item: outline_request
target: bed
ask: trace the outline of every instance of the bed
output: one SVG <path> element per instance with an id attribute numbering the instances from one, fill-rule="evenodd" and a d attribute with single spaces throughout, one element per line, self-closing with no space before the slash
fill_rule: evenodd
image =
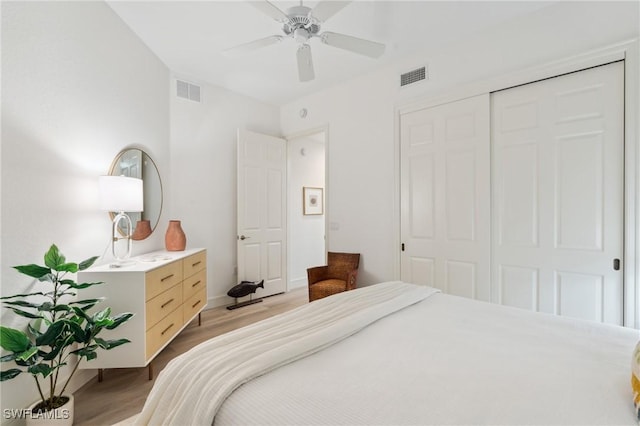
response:
<path id="1" fill-rule="evenodd" d="M 387 282 L 332 296 L 204 342 L 174 360 L 160 373 L 136 424 L 294 425 L 345 424 L 371 425 L 430 424 L 506 424 L 637 425 L 630 383 L 631 355 L 639 338 L 638 330 L 542 314 L 446 295 L 432 288 L 397 282 Z"/>

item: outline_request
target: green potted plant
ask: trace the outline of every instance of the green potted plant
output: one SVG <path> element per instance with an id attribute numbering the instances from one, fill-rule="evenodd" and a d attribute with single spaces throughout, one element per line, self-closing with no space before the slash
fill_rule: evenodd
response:
<path id="1" fill-rule="evenodd" d="M 8 353 L 0 358 L 0 362 L 14 362 L 18 367 L 0 372 L 0 381 L 12 379 L 23 373 L 30 374 L 34 379 L 40 399 L 27 414 L 27 419 L 41 416 L 46 419 L 59 419 L 53 412 L 63 406 L 67 407 L 62 417 L 67 419 L 72 411 L 73 398 L 65 392 L 82 359 L 89 361 L 98 357 L 98 349 L 109 350 L 130 341 L 126 339 L 106 340 L 98 337 L 102 330 L 116 328 L 128 320 L 133 314 L 127 312 L 112 317 L 109 307 L 92 314 L 87 312 L 103 299 L 73 300 L 77 290 L 104 283 L 78 283 L 66 276 L 88 268 L 94 263 L 97 257 L 92 257 L 80 263 L 68 262 L 54 243 L 44 256 L 44 266 L 32 264 L 13 267 L 21 273 L 37 279 L 45 285 L 31 293 L 2 297 L 3 305 L 18 315 L 30 319 L 26 332 L 0 325 L 0 346 Z M 72 369 L 65 381 L 60 375 L 60 369 L 64 366 Z"/>

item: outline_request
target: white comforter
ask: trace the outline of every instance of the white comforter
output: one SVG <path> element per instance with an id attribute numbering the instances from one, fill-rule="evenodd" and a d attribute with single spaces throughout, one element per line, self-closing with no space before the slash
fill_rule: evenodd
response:
<path id="1" fill-rule="evenodd" d="M 377 320 L 426 298 L 438 291 L 433 289 L 395 282 L 385 283 L 348 292 L 332 300 L 327 298 L 278 316 L 215 338 L 201 344 L 170 362 L 160 374 L 140 414 L 136 420 L 136 424 L 167 425 L 206 425 L 211 424 L 221 404 L 240 385 L 269 371 L 330 346 L 362 329 Z"/>
<path id="2" fill-rule="evenodd" d="M 592 323 L 530 312 L 436 293 L 431 297 L 386 317 L 354 335 L 328 348 L 280 368 L 241 386 L 224 403 L 216 416 L 215 425 L 333 425 L 337 424 L 366 425 L 432 424 L 553 425 L 636 425 L 630 385 L 630 364 L 632 351 L 639 337 L 638 330 Z"/>

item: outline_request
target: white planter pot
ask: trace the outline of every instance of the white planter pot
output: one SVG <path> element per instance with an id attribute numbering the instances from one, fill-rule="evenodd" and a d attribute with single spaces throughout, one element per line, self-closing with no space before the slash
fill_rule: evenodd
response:
<path id="1" fill-rule="evenodd" d="M 70 398 L 66 404 L 54 410 L 42 413 L 37 413 L 34 411 L 26 412 L 26 426 L 72 426 L 74 415 L 74 399 L 73 395 L 64 395 Z M 38 401 L 28 408 L 32 411 L 36 405 L 42 401 Z"/>

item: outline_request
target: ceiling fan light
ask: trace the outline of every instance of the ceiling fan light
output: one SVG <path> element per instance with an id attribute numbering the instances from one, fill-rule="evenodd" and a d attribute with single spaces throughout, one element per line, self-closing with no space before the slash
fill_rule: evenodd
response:
<path id="1" fill-rule="evenodd" d="M 306 29 L 302 28 L 296 28 L 294 31 L 293 36 L 294 40 L 299 43 L 306 43 L 308 40 L 310 36 L 309 32 Z"/>

